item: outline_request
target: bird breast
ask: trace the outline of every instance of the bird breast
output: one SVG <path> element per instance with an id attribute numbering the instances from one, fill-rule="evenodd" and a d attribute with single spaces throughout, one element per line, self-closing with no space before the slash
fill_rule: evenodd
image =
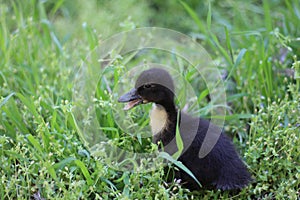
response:
<path id="1" fill-rule="evenodd" d="M 150 113 L 150 123 L 152 134 L 155 135 L 159 133 L 165 129 L 167 127 L 168 123 L 168 116 L 166 111 L 163 106 L 153 103 L 151 112 Z"/>

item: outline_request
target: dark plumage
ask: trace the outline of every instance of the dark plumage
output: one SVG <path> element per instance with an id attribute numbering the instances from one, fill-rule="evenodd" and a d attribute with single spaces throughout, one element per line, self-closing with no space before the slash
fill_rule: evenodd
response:
<path id="1" fill-rule="evenodd" d="M 208 121 L 200 118 L 194 118 L 180 112 L 180 132 L 184 145 L 184 150 L 178 160 L 182 162 L 186 167 L 190 169 L 203 186 L 213 186 L 218 189 L 225 190 L 240 189 L 246 186 L 251 180 L 251 176 L 246 167 L 238 155 L 230 139 L 223 133 L 219 127 L 215 126 Z M 153 142 L 158 143 L 160 140 L 164 148 L 164 150 L 171 154 L 176 152 L 177 148 L 175 139 L 177 116 L 177 110 L 174 101 L 174 87 L 172 78 L 167 71 L 157 68 L 152 68 L 141 73 L 136 82 L 135 87 L 128 93 L 119 98 L 119 102 L 128 102 L 124 109 L 129 109 L 140 104 L 153 102 L 154 106 L 150 115 L 150 124 L 154 135 Z M 199 187 L 191 177 L 183 171 L 175 172 L 175 177 L 182 180 L 183 185 L 191 189 L 198 189 Z M 206 134 L 208 139 L 203 143 Z M 217 140 L 216 144 L 213 147 L 213 143 Z M 202 150 L 200 153 L 200 147 Z"/>

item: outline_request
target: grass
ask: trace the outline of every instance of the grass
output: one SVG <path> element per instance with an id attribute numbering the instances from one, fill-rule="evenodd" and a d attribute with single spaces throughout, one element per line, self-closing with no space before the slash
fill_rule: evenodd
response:
<path id="1" fill-rule="evenodd" d="M 217 1 L 201 3 L 197 1 L 154 1 L 150 2 L 122 1 L 107 2 L 103 1 L 41 1 L 33 0 L 29 1 L 3 1 L 0 7 L 0 179 L 0 199 L 30 199 L 39 195 L 46 199 L 208 199 L 299 199 L 300 175 L 299 158 L 300 114 L 299 99 L 300 81 L 299 77 L 300 71 L 299 63 L 300 51 L 300 6 L 292 1 Z M 123 149 L 138 152 L 150 152 L 158 148 L 143 136 L 147 134 L 149 105 L 129 113 L 132 119 L 123 121 L 123 126 L 133 125 L 131 135 L 125 134 L 114 119 L 114 113 L 123 106 L 114 101 L 119 95 L 115 90 L 118 86 L 118 81 L 130 67 L 145 62 L 145 58 L 167 65 L 174 65 L 183 70 L 183 79 L 197 88 L 196 95 L 202 100 L 197 104 L 202 108 L 194 112 L 204 116 L 209 114 L 209 103 L 205 101 L 208 94 L 206 88 L 201 79 L 196 79 L 193 71 L 185 71 L 188 64 L 178 57 L 155 51 L 145 52 L 145 56 L 133 53 L 118 59 L 105 71 L 99 64 L 97 52 L 92 50 L 99 47 L 99 41 L 113 33 L 145 26 L 163 26 L 186 33 L 205 47 L 220 70 L 227 73 L 225 80 L 228 106 L 225 129 L 232 138 L 254 177 L 255 181 L 236 195 L 216 190 L 204 190 L 191 192 L 181 187 L 176 181 L 168 185 L 164 181 L 163 161 L 141 160 L 144 165 L 153 166 L 157 169 L 146 173 L 139 169 L 136 159 L 129 159 L 121 163 L 114 163 L 116 167 L 136 166 L 135 171 L 120 171 L 107 163 L 113 163 L 120 152 L 109 152 L 103 148 L 113 144 Z M 90 91 L 94 98 L 94 102 L 86 102 L 85 97 L 74 94 L 74 87 L 81 86 L 84 77 L 76 77 L 82 63 L 103 71 L 103 77 L 93 77 L 94 71 L 88 71 L 89 75 L 99 84 Z M 96 156 L 86 145 L 103 138 L 97 133 L 86 136 L 80 128 L 85 123 L 99 123 L 103 132 L 111 139 L 93 147 L 101 149 Z M 80 105 L 86 111 L 84 115 L 78 115 L 76 108 Z M 94 118 L 90 118 L 89 109 L 95 109 L 97 114 Z M 176 9 L 176 16 L 168 13 Z M 120 120 L 125 118 L 120 114 Z"/>

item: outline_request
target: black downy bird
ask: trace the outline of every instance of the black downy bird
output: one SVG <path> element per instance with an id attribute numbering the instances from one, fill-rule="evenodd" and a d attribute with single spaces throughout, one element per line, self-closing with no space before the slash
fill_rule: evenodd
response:
<path id="1" fill-rule="evenodd" d="M 240 189 L 246 186 L 252 179 L 245 165 L 240 158 L 229 138 L 224 134 L 220 128 L 214 125 L 207 120 L 199 118 L 192 117 L 182 112 L 178 115 L 178 111 L 174 101 L 174 85 L 172 77 L 166 70 L 158 68 L 152 68 L 142 72 L 139 76 L 133 89 L 119 98 L 119 102 L 127 103 L 123 110 L 128 110 L 140 104 L 153 103 L 153 107 L 150 113 L 150 124 L 153 135 L 153 142 L 157 143 L 161 142 L 163 149 L 171 155 L 177 151 L 176 138 L 175 140 L 177 117 L 179 116 L 179 126 L 180 133 L 184 146 L 182 153 L 178 159 L 190 170 L 203 186 L 209 188 L 214 187 L 223 190 L 231 190 Z M 199 189 L 199 185 L 187 174 L 181 170 L 175 173 L 176 178 L 181 180 L 183 186 L 193 190 Z M 206 134 L 208 136 L 205 141 Z"/>

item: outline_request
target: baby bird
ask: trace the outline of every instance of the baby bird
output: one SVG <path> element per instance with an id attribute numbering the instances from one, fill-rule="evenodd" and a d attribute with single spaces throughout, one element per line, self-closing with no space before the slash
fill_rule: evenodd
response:
<path id="1" fill-rule="evenodd" d="M 134 88 L 119 98 L 119 102 L 127 103 L 124 109 L 128 110 L 140 104 L 153 103 L 153 107 L 150 114 L 150 124 L 153 135 L 153 142 L 157 143 L 161 142 L 164 150 L 170 154 L 174 153 L 178 150 L 175 137 L 177 120 L 179 120 L 179 127 L 180 133 L 184 146 L 182 153 L 178 158 L 194 175 L 203 187 L 213 187 L 223 190 L 230 190 L 241 189 L 251 182 L 251 176 L 242 160 L 241 160 L 232 143 L 228 137 L 223 132 L 220 128 L 214 125 L 210 121 L 200 118 L 194 118 L 182 112 L 178 115 L 178 111 L 174 101 L 174 85 L 173 80 L 169 73 L 165 70 L 160 68 L 152 68 L 141 73 L 136 81 Z M 199 186 L 193 178 L 181 170 L 175 173 L 176 179 L 181 179 L 184 186 L 192 190 L 199 189 Z"/>

